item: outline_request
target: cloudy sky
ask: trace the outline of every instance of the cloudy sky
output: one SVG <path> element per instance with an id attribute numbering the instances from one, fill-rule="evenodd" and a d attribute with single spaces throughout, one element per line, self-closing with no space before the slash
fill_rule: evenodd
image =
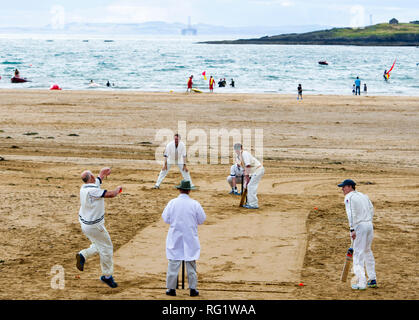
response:
<path id="1" fill-rule="evenodd" d="M 192 20 L 192 24 L 201 23 L 224 26 L 266 26 L 309 25 L 316 24 L 341 27 L 370 25 L 371 14 L 373 23 L 386 22 L 395 16 L 401 22 L 408 22 L 414 20 L 419 20 L 419 0 L 324 0 L 194 0 L 43 0 L 39 1 L 27 0 L 12 1 L 6 0 L 0 0 L 1 7 L 0 14 L 0 27 L 32 26 L 37 27 L 50 24 L 57 25 L 73 22 L 139 23 L 149 21 L 181 22 L 187 23 L 189 15 Z"/>

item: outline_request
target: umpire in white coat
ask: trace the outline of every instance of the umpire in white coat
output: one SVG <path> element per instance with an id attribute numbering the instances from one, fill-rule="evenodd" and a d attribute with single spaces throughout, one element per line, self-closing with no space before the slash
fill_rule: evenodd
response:
<path id="1" fill-rule="evenodd" d="M 373 221 L 374 210 L 373 206 L 368 196 L 356 190 L 356 184 L 352 179 L 347 179 L 337 186 L 341 187 L 345 197 L 344 201 L 350 229 L 350 235 L 353 242 L 353 270 L 357 279 L 357 283 L 352 285 L 352 289 L 357 290 L 365 290 L 367 286 L 371 288 L 377 288 L 374 256 L 371 247 L 374 235 L 372 219 Z M 365 273 L 365 266 L 368 274 L 368 283 L 367 281 Z"/>
<path id="2" fill-rule="evenodd" d="M 167 289 L 166 294 L 172 296 L 176 296 L 176 292 L 177 278 L 182 261 L 185 261 L 190 292 L 190 296 L 198 296 L 197 285 L 196 260 L 200 258 L 200 244 L 198 236 L 198 225 L 203 224 L 206 219 L 206 215 L 202 207 L 198 201 L 194 200 L 189 197 L 190 190 L 196 189 L 191 185 L 190 181 L 182 180 L 180 185 L 175 187 L 180 190 L 180 195 L 168 203 L 162 214 L 163 221 L 170 225 L 166 241 L 166 254 L 168 261 L 168 268 L 166 281 Z"/>

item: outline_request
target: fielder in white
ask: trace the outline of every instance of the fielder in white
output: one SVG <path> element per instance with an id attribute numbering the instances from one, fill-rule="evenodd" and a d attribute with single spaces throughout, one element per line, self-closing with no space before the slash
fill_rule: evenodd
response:
<path id="1" fill-rule="evenodd" d="M 80 201 L 79 220 L 83 233 L 88 237 L 92 244 L 89 248 L 82 250 L 76 254 L 76 266 L 78 270 L 83 271 L 86 260 L 99 253 L 102 272 L 101 280 L 112 288 L 118 287 L 113 278 L 113 245 L 110 237 L 105 227 L 104 222 L 105 209 L 104 198 L 114 198 L 122 191 L 122 187 L 117 187 L 114 191 L 109 191 L 101 189 L 102 180 L 111 173 L 111 168 L 103 168 L 96 179 L 89 170 L 82 172 L 81 177 L 84 183 L 80 190 Z"/>
<path id="2" fill-rule="evenodd" d="M 374 256 L 371 247 L 374 235 L 372 219 L 373 221 L 374 209 L 372 203 L 367 195 L 357 191 L 355 186 L 356 184 L 353 180 L 347 179 L 337 186 L 341 187 L 345 197 L 344 201 L 350 229 L 350 235 L 353 242 L 353 270 L 358 282 L 352 285 L 352 289 L 357 290 L 365 290 L 367 286 L 373 288 L 377 288 Z M 365 266 L 368 274 L 368 283 L 367 281 L 365 273 Z"/>
<path id="3" fill-rule="evenodd" d="M 250 209 L 259 209 L 257 194 L 258 185 L 265 172 L 263 165 L 254 157 L 247 151 L 243 151 L 243 146 L 239 143 L 234 144 L 234 150 L 241 161 L 241 165 L 244 169 L 244 187 L 247 188 L 247 204 L 242 207 Z"/>
<path id="4" fill-rule="evenodd" d="M 160 185 L 168 173 L 172 165 L 178 165 L 179 168 L 184 180 L 190 181 L 192 186 L 193 186 L 189 171 L 186 165 L 186 148 L 184 143 L 179 139 L 181 139 L 179 134 L 174 134 L 174 141 L 169 142 L 166 147 L 164 153 L 164 164 L 162 169 L 159 175 L 156 183 L 153 189 L 159 189 Z"/>
<path id="5" fill-rule="evenodd" d="M 202 207 L 198 201 L 194 200 L 189 197 L 190 190 L 196 189 L 190 183 L 190 181 L 182 180 L 180 185 L 176 187 L 180 191 L 180 195 L 168 203 L 162 214 L 163 221 L 170 225 L 166 241 L 166 254 L 168 261 L 168 268 L 166 280 L 167 289 L 166 294 L 172 296 L 176 296 L 176 292 L 177 278 L 182 261 L 185 261 L 190 292 L 190 296 L 198 296 L 197 284 L 196 261 L 200 256 L 200 244 L 198 236 L 198 225 L 203 224 L 206 219 L 206 215 Z"/>
<path id="6" fill-rule="evenodd" d="M 237 187 L 237 183 L 243 183 L 244 168 L 239 164 L 241 163 L 236 163 L 230 167 L 230 174 L 227 178 L 227 181 L 231 188 L 231 190 L 229 194 L 240 195 L 240 193 L 238 193 Z"/>

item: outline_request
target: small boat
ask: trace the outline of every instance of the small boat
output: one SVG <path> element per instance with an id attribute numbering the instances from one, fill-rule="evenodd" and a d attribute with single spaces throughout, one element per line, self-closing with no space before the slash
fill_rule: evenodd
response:
<path id="1" fill-rule="evenodd" d="M 12 83 L 21 83 L 30 82 L 30 80 L 28 80 L 25 78 L 12 77 L 11 80 Z"/>
<path id="2" fill-rule="evenodd" d="M 319 61 L 318 63 L 321 65 L 327 65 L 329 64 L 325 61 Z"/>

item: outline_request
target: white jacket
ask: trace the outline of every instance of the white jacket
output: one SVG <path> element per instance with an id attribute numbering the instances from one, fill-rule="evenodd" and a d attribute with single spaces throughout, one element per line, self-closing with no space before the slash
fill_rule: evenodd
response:
<path id="1" fill-rule="evenodd" d="M 201 225 L 206 219 L 206 215 L 202 207 L 198 201 L 192 199 L 186 194 L 181 194 L 176 198 L 171 200 L 167 205 L 162 214 L 163 221 L 170 225 L 166 241 L 166 255 L 168 260 L 175 260 L 194 261 L 199 259 L 200 255 L 200 244 L 198 236 L 198 225 Z"/>
<path id="2" fill-rule="evenodd" d="M 185 144 L 181 141 L 178 142 L 178 146 L 176 149 L 175 143 L 176 142 L 172 141 L 168 143 L 164 152 L 164 157 L 167 157 L 167 162 L 170 164 L 185 164 L 184 157 L 186 158 L 186 149 Z M 176 158 L 176 151 L 177 153 L 177 161 Z"/>
<path id="3" fill-rule="evenodd" d="M 372 222 L 373 217 L 374 213 L 374 209 L 372 204 L 368 196 L 360 192 L 356 191 L 352 191 L 345 196 L 345 206 L 349 224 L 350 228 L 355 228 L 359 223 L 364 222 Z"/>

